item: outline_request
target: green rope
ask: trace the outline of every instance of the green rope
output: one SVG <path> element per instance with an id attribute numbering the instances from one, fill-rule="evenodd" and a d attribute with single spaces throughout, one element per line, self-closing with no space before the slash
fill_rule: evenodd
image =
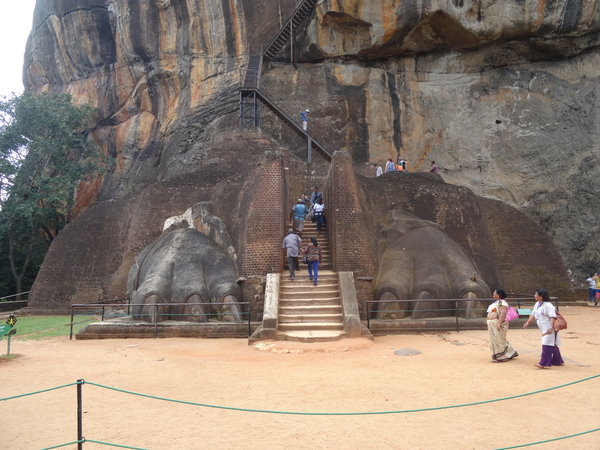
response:
<path id="1" fill-rule="evenodd" d="M 36 394 L 47 392 L 79 384 L 83 383 L 79 383 L 75 382 L 77 383 L 72 383 L 65 385 L 60 386 L 39 391 L 13 396 L 12 397 L 0 398 L 0 401 L 5 401 Z"/>
<path id="2" fill-rule="evenodd" d="M 127 449 L 140 450 L 148 450 L 142 448 L 126 446 L 122 445 L 109 443 L 98 441 L 88 439 L 87 438 L 85 442 L 89 442 L 103 445 L 107 445 L 109 446 L 123 448 Z"/>
<path id="3" fill-rule="evenodd" d="M 583 435 L 595 432 L 600 431 L 600 428 L 590 430 L 570 435 L 560 437 L 532 443 L 524 444 L 508 447 L 499 448 L 494 450 L 506 450 L 520 448 L 535 445 L 556 441 L 566 439 Z"/>
<path id="4" fill-rule="evenodd" d="M 296 412 L 265 410 L 251 409 L 223 406 L 206 404 L 165 398 L 143 394 L 102 385 L 88 381 L 87 384 L 115 391 L 143 397 L 190 405 L 229 410 L 248 412 L 266 413 L 273 414 L 306 415 L 331 416 L 370 415 L 394 414 L 405 413 L 420 412 L 436 410 L 450 409 L 484 404 L 524 397 L 558 389 L 600 377 L 600 374 L 561 385 L 545 389 L 517 395 L 495 399 L 469 403 L 454 405 L 405 410 L 362 412 L 346 412 L 334 413 L 312 412 Z"/>
<path id="5" fill-rule="evenodd" d="M 75 441 L 59 445 L 45 448 L 41 449 L 43 450 L 49 450 L 67 446 L 69 445 L 81 443 L 86 441 L 82 441 L 79 440 Z"/>

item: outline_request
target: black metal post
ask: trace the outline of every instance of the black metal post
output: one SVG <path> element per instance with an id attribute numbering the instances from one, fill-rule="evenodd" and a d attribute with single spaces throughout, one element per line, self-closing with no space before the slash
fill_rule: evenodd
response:
<path id="1" fill-rule="evenodd" d="M 248 309 L 248 337 L 251 337 L 251 304 L 249 304 Z"/>
<path id="2" fill-rule="evenodd" d="M 370 322 L 369 305 L 369 301 L 367 301 L 366 304 L 366 311 L 367 323 L 367 327 L 370 331 Z"/>
<path id="3" fill-rule="evenodd" d="M 459 331 L 459 312 L 458 307 L 459 309 L 458 302 L 459 304 L 458 300 L 455 300 L 455 306 L 456 324 L 456 329 L 458 333 Z"/>
<path id="4" fill-rule="evenodd" d="M 156 307 L 155 316 L 155 322 L 154 337 L 156 340 L 157 336 L 157 332 L 158 314 L 158 304 L 156 304 L 155 307 Z"/>
<path id="5" fill-rule="evenodd" d="M 77 411 L 78 417 L 77 428 L 77 432 L 78 450 L 83 450 L 83 445 L 84 439 L 82 431 L 83 426 L 82 421 L 82 386 L 85 381 L 82 379 L 77 380 Z"/>
<path id="6" fill-rule="evenodd" d="M 102 312 L 101 321 L 104 321 L 105 310 L 105 306 L 103 304 L 102 308 Z"/>
<path id="7" fill-rule="evenodd" d="M 309 137 L 308 136 L 307 143 L 307 162 L 310 164 L 312 161 L 312 139 Z"/>
<path id="8" fill-rule="evenodd" d="M 73 328 L 74 312 L 74 308 L 73 306 L 71 307 L 72 311 L 71 315 L 70 332 L 70 340 L 72 340 L 73 332 Z"/>
<path id="9" fill-rule="evenodd" d="M 290 20 L 290 54 L 291 62 L 293 65 L 294 61 L 294 55 L 293 36 L 293 20 Z"/>

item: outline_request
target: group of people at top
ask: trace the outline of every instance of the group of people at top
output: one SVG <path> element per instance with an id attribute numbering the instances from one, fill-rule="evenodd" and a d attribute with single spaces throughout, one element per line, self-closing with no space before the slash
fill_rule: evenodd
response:
<path id="1" fill-rule="evenodd" d="M 590 275 L 590 277 L 586 281 L 587 286 L 588 284 L 589 290 L 589 302 L 594 304 L 594 306 L 598 306 L 598 301 L 600 298 L 600 272 L 597 272 Z"/>
<path id="2" fill-rule="evenodd" d="M 552 366 L 564 366 L 559 347 L 561 343 L 560 337 L 554 327 L 557 316 L 556 308 L 550 301 L 549 293 L 543 289 L 537 289 L 534 295 L 536 302 L 528 319 L 522 327 L 527 328 L 531 322 L 535 320 L 542 335 L 542 351 L 540 361 L 533 365 L 538 368 L 546 369 Z M 494 364 L 508 361 L 517 357 L 518 353 L 507 340 L 509 304 L 506 300 L 506 292 L 501 289 L 496 289 L 493 294 L 495 301 L 487 308 L 487 322 L 491 357 Z"/>
<path id="3" fill-rule="evenodd" d="M 375 176 L 378 177 L 384 173 L 397 172 L 407 172 L 406 166 L 407 162 L 400 154 L 395 165 L 391 158 L 388 158 L 385 165 L 385 169 L 381 169 L 383 168 L 377 164 L 373 164 L 373 168 L 375 169 Z M 431 166 L 429 172 L 437 174 L 439 171 L 438 167 L 435 163 L 435 161 L 431 161 Z"/>
<path id="4" fill-rule="evenodd" d="M 316 222 L 317 232 L 317 238 L 320 234 L 322 227 L 326 222 L 325 214 L 326 208 L 324 203 L 322 194 L 315 185 L 313 193 L 308 198 L 305 193 L 302 193 L 296 204 L 291 211 L 290 218 L 293 222 L 293 231 L 297 233 L 301 239 L 304 226 L 304 221 L 310 219 L 313 223 Z"/>
<path id="5" fill-rule="evenodd" d="M 309 278 L 317 287 L 318 277 L 318 267 L 321 265 L 322 253 L 316 237 L 311 237 L 311 243 L 305 248 L 302 247 L 302 234 L 305 221 L 309 219 L 316 223 L 317 233 L 317 237 L 321 234 L 322 227 L 325 223 L 325 212 L 326 208 L 323 202 L 323 197 L 317 186 L 314 190 L 309 199 L 303 192 L 297 201 L 296 205 L 292 208 L 290 218 L 293 222 L 293 228 L 288 231 L 288 235 L 284 238 L 282 246 L 288 261 L 290 273 L 290 280 L 295 280 L 295 271 L 299 270 L 299 256 L 302 252 L 306 257 L 306 262 L 308 266 Z"/>

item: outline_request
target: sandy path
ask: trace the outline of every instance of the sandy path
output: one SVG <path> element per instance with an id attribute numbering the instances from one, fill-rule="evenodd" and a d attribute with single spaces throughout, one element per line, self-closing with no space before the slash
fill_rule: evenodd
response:
<path id="1" fill-rule="evenodd" d="M 560 309 L 569 323 L 569 330 L 563 332 L 565 366 L 544 370 L 534 369 L 541 347 L 538 328 L 509 330 L 509 339 L 521 356 L 506 364 L 490 364 L 486 330 L 434 335 L 410 335 L 379 337 L 374 342 L 358 339 L 329 344 L 278 343 L 253 349 L 242 339 L 197 340 L 191 339 L 70 341 L 66 339 L 12 342 L 11 351 L 24 356 L 0 362 L 0 399 L 72 383 L 80 379 L 110 387 L 184 401 L 251 409 L 306 412 L 365 412 L 432 408 L 488 400 L 550 388 L 600 374 L 600 308 L 576 306 Z M 263 449 L 492 449 L 530 443 L 600 428 L 600 377 L 566 387 L 517 399 L 459 408 L 397 414 L 330 416 L 272 414 L 215 409 L 145 398 L 89 385 L 83 385 L 84 435 L 87 439 L 146 449 L 237 449 L 259 447 Z M 76 440 L 76 386 L 1 402 L 1 449 L 40 449 Z M 533 447 L 537 449 L 600 449 L 600 431 Z M 411 347 L 423 353 L 415 356 L 395 356 L 394 350 Z M 87 442 L 84 449 L 111 448 Z M 0 342 L 0 351 L 6 352 L 6 341 Z"/>

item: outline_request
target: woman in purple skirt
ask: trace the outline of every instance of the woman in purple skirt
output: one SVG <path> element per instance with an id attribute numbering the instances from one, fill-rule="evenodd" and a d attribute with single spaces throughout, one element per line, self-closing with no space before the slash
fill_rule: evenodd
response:
<path id="1" fill-rule="evenodd" d="M 554 324 L 556 317 L 556 310 L 550 301 L 549 295 L 547 291 L 543 289 L 537 289 L 535 295 L 536 303 L 530 316 L 522 328 L 527 328 L 530 322 L 535 319 L 542 334 L 542 354 L 539 363 L 534 364 L 535 367 L 542 369 L 549 368 L 553 365 L 560 366 L 564 365 L 558 345 L 562 343 L 558 334 L 554 329 Z"/>

